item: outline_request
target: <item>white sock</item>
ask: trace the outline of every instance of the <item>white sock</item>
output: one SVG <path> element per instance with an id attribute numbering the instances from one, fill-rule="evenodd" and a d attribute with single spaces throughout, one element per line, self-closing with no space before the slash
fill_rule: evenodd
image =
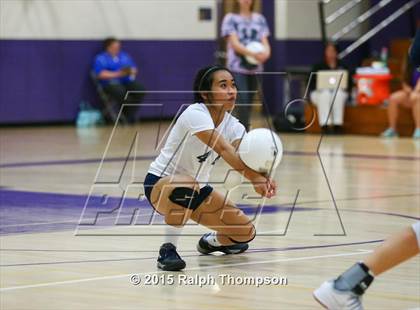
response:
<path id="1" fill-rule="evenodd" d="M 210 234 L 205 237 L 205 239 L 211 246 L 215 246 L 216 247 L 221 246 L 221 244 L 218 240 L 217 237 L 217 233 L 215 232 L 211 232 Z"/>
<path id="2" fill-rule="evenodd" d="M 168 225 L 165 228 L 165 239 L 164 243 L 171 243 L 176 246 L 181 233 L 182 233 L 182 231 L 183 227 L 176 227 Z"/>

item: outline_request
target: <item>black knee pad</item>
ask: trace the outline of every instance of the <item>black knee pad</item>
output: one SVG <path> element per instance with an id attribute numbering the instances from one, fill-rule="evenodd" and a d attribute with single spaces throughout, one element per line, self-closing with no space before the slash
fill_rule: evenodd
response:
<path id="1" fill-rule="evenodd" d="M 185 187 L 178 187 L 174 189 L 173 189 L 172 193 L 168 196 L 170 201 L 187 209 L 189 209 L 193 210 L 197 209 L 201 202 L 198 200 L 199 194 L 198 192 L 191 188 Z"/>
<path id="2" fill-rule="evenodd" d="M 253 229 L 255 232 L 252 238 L 246 241 L 239 241 L 235 240 L 230 237 L 228 237 L 229 240 L 236 244 L 248 243 L 252 241 L 253 241 L 256 236 L 256 230 L 254 225 L 252 225 L 253 227 Z"/>

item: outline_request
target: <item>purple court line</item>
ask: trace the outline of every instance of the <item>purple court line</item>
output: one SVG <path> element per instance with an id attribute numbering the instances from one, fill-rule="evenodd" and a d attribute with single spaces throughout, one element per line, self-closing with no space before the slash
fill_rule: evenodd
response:
<path id="1" fill-rule="evenodd" d="M 357 242 L 346 243 L 330 244 L 315 246 L 285 247 L 287 248 L 265 248 L 250 250 L 245 253 L 249 254 L 259 253 L 276 252 L 285 252 L 292 251 L 313 249 L 338 247 L 347 246 L 376 243 L 384 241 L 382 238 L 377 240 L 373 240 Z M 48 265 L 69 264 L 92 263 L 114 262 L 131 261 L 141 261 L 153 259 L 156 259 L 156 255 L 152 257 L 136 258 L 110 259 L 102 260 L 88 260 L 62 261 L 48 262 L 30 263 L 14 264 L 10 264 L 0 265 L 0 267 L 14 267 L 33 266 Z M 207 256 L 209 255 L 196 254 L 192 255 L 184 255 L 181 257 L 194 257 Z"/>
<path id="2" fill-rule="evenodd" d="M 0 222 L 0 235 L 4 235 L 40 232 L 62 231 L 74 229 L 78 223 L 75 219 L 79 217 L 87 196 L 83 195 L 30 192 L 1 189 L 0 196 L 2 203 L 0 203 L 2 218 Z M 365 210 L 340 209 L 345 212 L 356 212 L 372 214 L 379 214 L 417 220 L 420 218 L 413 216 L 402 214 L 389 212 Z M 286 205 L 265 205 L 263 213 L 290 212 L 290 207 L 287 203 Z M 137 205 L 136 199 L 127 199 L 127 206 L 136 206 L 142 209 L 150 209 L 149 203 L 143 202 Z M 50 212 L 52 216 L 59 216 L 58 221 L 49 222 L 39 221 Z M 247 205 L 237 205 L 247 214 L 251 214 L 256 211 L 255 207 L 251 207 Z M 362 197 L 359 199 L 376 199 L 381 198 L 413 196 L 413 194 L 408 195 L 398 195 L 367 197 Z M 328 208 L 307 208 L 297 207 L 294 211 L 309 211 L 324 210 Z M 324 200 L 318 201 L 301 201 L 300 206 L 323 202 Z M 347 199 L 340 199 L 340 201 L 355 200 L 355 198 L 349 198 Z M 115 216 L 109 216 L 110 220 L 115 219 Z M 42 214 L 39 219 L 37 214 Z M 33 212 L 38 209 L 41 212 Z M 12 225 L 8 225 L 8 223 L 16 223 Z M 65 215 L 65 220 L 61 217 Z"/>
<path id="3" fill-rule="evenodd" d="M 377 214 L 393 216 L 410 219 L 416 220 L 420 220 L 420 217 L 411 216 L 397 213 L 390 212 L 376 211 L 363 210 L 345 209 L 340 209 L 340 211 L 352 212 L 359 213 Z"/>
<path id="4" fill-rule="evenodd" d="M 14 163 L 10 163 L 0 164 L 0 168 L 11 168 L 32 167 L 41 166 L 64 165 L 72 165 L 83 164 L 100 163 L 102 160 L 102 158 L 92 158 L 90 159 L 59 160 L 53 161 L 22 162 Z M 326 153 L 320 153 L 320 156 L 353 158 L 366 159 L 396 160 L 415 161 L 420 160 L 420 157 L 414 156 L 401 156 L 379 155 L 357 154 L 348 154 Z M 289 151 L 285 151 L 283 155 L 294 156 L 318 156 L 317 152 Z M 106 162 L 113 162 L 126 161 L 128 157 L 113 157 L 111 158 L 107 158 L 102 161 Z M 135 160 L 151 160 L 155 159 L 157 155 L 149 155 L 145 156 L 137 156 Z M 129 157 L 128 160 L 133 160 L 135 157 Z"/>
<path id="5" fill-rule="evenodd" d="M 28 162 L 14 163 L 0 164 L 0 168 L 13 168 L 42 166 L 65 165 L 89 164 L 94 163 L 100 163 L 102 160 L 102 158 L 93 158 L 89 159 L 84 159 L 64 160 L 48 161 Z M 115 157 L 111 158 L 104 159 L 104 162 L 122 162 L 127 160 L 127 157 Z M 139 160 L 152 160 L 156 158 L 156 156 L 137 156 L 136 159 Z M 128 160 L 133 160 L 135 157 L 129 157 Z"/>
<path id="6" fill-rule="evenodd" d="M 373 159 L 394 160 L 399 160 L 416 161 L 420 161 L 420 157 L 414 156 L 389 155 L 383 155 L 355 154 L 349 154 L 325 153 L 321 153 L 323 152 L 319 153 L 320 156 L 339 157 L 353 158 L 366 159 Z M 311 153 L 315 156 L 318 155 L 315 153 Z"/>
<path id="7" fill-rule="evenodd" d="M 412 193 L 408 194 L 399 194 L 391 195 L 369 196 L 356 197 L 342 198 L 337 198 L 336 201 L 347 201 L 368 200 L 373 200 L 377 199 L 400 198 L 411 197 L 420 196 L 420 193 Z M 327 200 L 313 200 L 303 201 L 299 203 L 299 205 L 303 205 L 327 202 L 331 202 L 331 199 Z"/>
<path id="8" fill-rule="evenodd" d="M 30 249 L 14 248 L 16 249 L 10 248 L 0 248 L 0 252 L 46 252 L 67 253 L 148 253 L 148 252 L 152 253 L 156 253 L 156 250 L 70 250 L 65 250 L 43 249 Z M 196 250 L 183 250 L 183 252 L 196 252 Z"/>
<path id="9" fill-rule="evenodd" d="M 88 203 L 89 208 L 85 209 L 91 212 L 91 207 L 100 203 L 102 197 L 92 195 L 62 194 L 43 192 L 34 192 L 0 189 L 0 235 L 6 235 L 15 234 L 74 230 L 78 225 L 81 213 L 84 209 L 85 203 Z M 96 212 L 92 218 L 89 214 L 84 219 L 89 221 L 82 226 L 93 229 L 113 226 L 118 215 L 114 212 L 116 208 L 120 206 L 120 197 L 109 197 L 106 211 L 110 214 L 104 214 L 98 218 Z M 123 226 L 143 226 L 149 223 L 141 221 L 140 217 L 146 220 L 153 214 L 145 211 L 153 211 L 148 202 L 144 200 L 140 201 L 134 198 L 125 198 L 123 207 L 140 212 L 136 220 L 136 225 L 132 225 L 132 222 L 119 222 Z M 238 206 L 246 215 L 254 215 L 260 211 L 265 214 L 279 212 L 291 212 L 293 207 L 290 205 L 266 205 L 262 208 L 260 208 L 244 204 L 238 204 Z M 318 210 L 320 208 L 309 208 L 295 207 L 294 212 Z M 132 213 L 118 217 L 128 219 L 132 218 Z"/>

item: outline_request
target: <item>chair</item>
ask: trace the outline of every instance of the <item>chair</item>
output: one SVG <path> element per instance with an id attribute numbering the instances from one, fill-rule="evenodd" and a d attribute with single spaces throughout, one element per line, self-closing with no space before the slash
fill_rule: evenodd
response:
<path id="1" fill-rule="evenodd" d="M 117 121 L 118 117 L 118 103 L 117 103 L 112 99 L 110 97 L 104 90 L 98 79 L 96 74 L 94 71 L 90 71 L 90 76 L 93 83 L 96 89 L 97 93 L 101 100 L 103 105 L 102 114 L 103 112 L 104 117 L 107 117 L 112 120 L 113 124 Z M 128 124 L 126 117 L 122 114 L 121 113 L 119 121 L 123 124 Z"/>

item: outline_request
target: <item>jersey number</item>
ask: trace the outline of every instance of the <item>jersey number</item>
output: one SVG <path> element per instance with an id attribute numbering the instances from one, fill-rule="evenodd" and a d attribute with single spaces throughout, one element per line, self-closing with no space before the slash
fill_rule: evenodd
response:
<path id="1" fill-rule="evenodd" d="M 206 161 L 207 157 L 210 155 L 211 151 L 209 151 L 203 154 L 204 155 L 197 156 L 197 158 L 199 162 L 200 163 L 204 163 L 202 162 Z"/>

